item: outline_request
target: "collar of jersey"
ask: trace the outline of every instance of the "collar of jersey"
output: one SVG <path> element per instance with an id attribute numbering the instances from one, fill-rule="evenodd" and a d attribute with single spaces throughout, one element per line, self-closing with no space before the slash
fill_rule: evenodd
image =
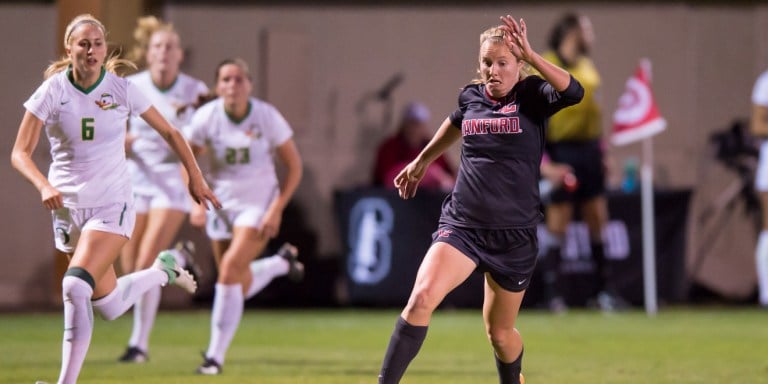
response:
<path id="1" fill-rule="evenodd" d="M 516 83 L 514 88 L 508 93 L 504 96 L 500 98 L 495 98 L 489 93 L 487 89 L 486 84 L 483 84 L 483 92 L 484 96 L 494 104 L 499 104 L 506 105 L 514 89 L 517 85 Z"/>
<path id="2" fill-rule="evenodd" d="M 71 84 L 77 89 L 87 95 L 92 91 L 100 84 L 104 77 L 106 72 L 104 67 L 102 65 L 100 75 L 96 82 L 91 86 L 87 88 L 83 88 L 76 84 L 73 77 L 72 72 L 72 67 L 71 65 L 67 68 L 66 75 Z"/>
<path id="3" fill-rule="evenodd" d="M 225 111 L 226 116 L 228 117 L 230 121 L 236 124 L 240 124 L 241 123 L 250 115 L 252 107 L 252 103 L 249 99 L 246 112 L 241 119 L 236 119 L 231 115 Z"/>
<path id="4" fill-rule="evenodd" d="M 174 86 L 177 82 L 179 78 L 179 77 L 178 73 L 177 75 L 172 82 L 168 87 L 161 87 L 156 84 L 152 79 L 151 74 L 150 75 L 150 80 L 153 85 L 156 89 L 162 93 L 166 93 L 174 87 Z"/>

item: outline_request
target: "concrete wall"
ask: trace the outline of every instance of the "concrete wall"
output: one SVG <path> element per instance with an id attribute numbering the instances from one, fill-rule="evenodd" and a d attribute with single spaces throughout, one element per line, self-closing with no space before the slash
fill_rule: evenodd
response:
<path id="1" fill-rule="evenodd" d="M 166 7 L 164 16 L 179 28 L 187 54 L 185 71 L 211 84 L 215 65 L 225 57 L 240 56 L 249 62 L 255 75 L 257 95 L 277 105 L 296 130 L 296 139 L 306 165 L 306 176 L 298 193 L 298 202 L 308 213 L 309 225 L 318 231 L 320 254 L 332 255 L 340 251 L 332 209 L 333 190 L 367 184 L 375 145 L 394 128 L 382 122 L 390 107 L 396 121 L 401 106 L 412 100 L 424 101 L 432 110 L 435 126 L 455 108 L 457 93 L 475 74 L 479 32 L 496 23 L 500 14 L 510 12 L 527 19 L 531 43 L 542 52 L 551 25 L 568 6 L 527 6 L 511 9 L 492 7 L 335 7 L 321 8 L 289 7 L 187 6 L 175 5 Z M 603 78 L 602 96 L 606 128 L 627 79 L 643 56 L 653 61 L 653 85 L 660 110 L 669 122 L 668 130 L 655 140 L 657 184 L 662 187 L 688 187 L 718 190 L 718 182 L 703 178 L 699 166 L 706 155 L 707 138 L 712 131 L 725 128 L 734 117 L 747 117 L 750 110 L 749 97 L 754 79 L 768 64 L 768 7 L 693 7 L 685 5 L 585 5 L 578 10 L 591 17 L 597 36 L 594 58 Z M 7 249 L 0 257 L 5 268 L 0 271 L 0 306 L 13 306 L 26 300 L 45 301 L 50 290 L 52 246 L 48 214 L 40 207 L 38 193 L 10 169 L 7 159 L 0 163 L 0 174 L 6 182 L 0 192 L 3 206 L 0 239 Z M 40 74 L 47 62 L 55 57 L 55 9 L 51 6 L 15 6 L 0 6 L 0 27 L 8 37 L 0 74 L 6 89 L 0 96 L 0 119 L 4 127 L 0 142 L 9 154 L 22 112 L 21 104 L 41 80 Z M 641 154 L 638 145 L 621 148 L 611 148 L 612 169 L 611 182 L 617 184 L 624 159 Z M 392 93 L 391 106 L 369 97 L 398 73 L 405 79 Z M 47 156 L 42 142 L 37 157 L 44 163 Z M 749 268 L 746 255 L 740 263 Z M 742 252 L 751 253 L 751 243 Z"/>
<path id="2" fill-rule="evenodd" d="M 56 13 L 53 6 L 0 5 L 0 33 L 11 41 L 0 62 L 0 81 L 3 85 L 3 90 L 0 94 L 0 151 L 0 178 L 3 182 L 0 191 L 1 216 L 0 221 L 0 238 L 4 250 L 0 259 L 3 266 L 0 270 L 0 305 L 9 306 L 25 303 L 40 304 L 50 300 L 53 281 L 53 239 L 50 214 L 41 205 L 40 196 L 32 185 L 26 182 L 10 165 L 10 154 L 23 113 L 23 103 L 42 81 L 42 74 L 48 62 L 56 58 Z M 42 139 L 34 157 L 40 168 L 46 170 L 49 159 L 47 139 Z"/>

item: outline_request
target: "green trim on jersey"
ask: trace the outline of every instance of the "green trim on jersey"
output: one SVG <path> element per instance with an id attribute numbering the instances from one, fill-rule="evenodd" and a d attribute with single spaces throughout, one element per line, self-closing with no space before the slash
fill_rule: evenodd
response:
<path id="1" fill-rule="evenodd" d="M 87 95 L 97 87 L 101 82 L 104 79 L 106 71 L 102 65 L 100 75 L 97 81 L 93 85 L 86 89 L 81 87 L 75 83 L 72 72 L 72 66 L 70 65 L 67 69 L 66 75 L 72 85 L 78 90 L 82 92 Z"/>
<path id="2" fill-rule="evenodd" d="M 252 109 L 252 104 L 250 100 L 249 99 L 246 112 L 242 118 L 238 119 L 236 119 L 225 110 L 227 109 L 224 110 L 226 115 L 232 123 L 238 124 L 242 123 L 250 114 Z"/>
<path id="3" fill-rule="evenodd" d="M 150 81 L 155 88 L 162 93 L 166 93 L 174 87 L 178 81 L 178 80 L 180 76 L 178 73 L 177 75 L 172 82 L 168 87 L 163 88 L 157 85 L 152 79 L 151 73 L 150 75 Z"/>
<path id="4" fill-rule="evenodd" d="M 124 206 L 120 215 L 119 224 L 121 226 L 122 226 L 124 218 L 125 212 L 126 214 L 127 207 L 127 203 L 124 203 Z"/>

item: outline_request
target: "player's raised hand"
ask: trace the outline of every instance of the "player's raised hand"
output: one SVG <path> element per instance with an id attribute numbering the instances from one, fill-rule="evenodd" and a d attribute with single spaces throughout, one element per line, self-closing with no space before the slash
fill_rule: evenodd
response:
<path id="1" fill-rule="evenodd" d="M 519 24 L 511 15 L 501 16 L 501 21 L 505 24 L 500 27 L 507 31 L 505 38 L 505 42 L 514 56 L 518 59 L 528 62 L 533 55 L 533 51 L 528 40 L 527 33 L 527 26 L 523 18 L 520 19 Z"/>
<path id="2" fill-rule="evenodd" d="M 414 196 L 417 190 L 419 184 L 425 174 L 427 167 L 417 160 L 415 160 L 410 163 L 402 170 L 398 174 L 394 179 L 394 185 L 398 190 L 399 196 L 403 199 L 408 199 Z"/>

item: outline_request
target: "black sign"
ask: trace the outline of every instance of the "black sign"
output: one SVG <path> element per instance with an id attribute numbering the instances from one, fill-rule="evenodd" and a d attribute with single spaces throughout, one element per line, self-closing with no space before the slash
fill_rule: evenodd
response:
<path id="1" fill-rule="evenodd" d="M 394 191 L 376 188 L 365 188 L 339 192 L 334 196 L 344 253 L 342 269 L 346 275 L 348 296 L 351 304 L 362 305 L 404 305 L 412 288 L 418 267 L 431 242 L 431 235 L 436 228 L 444 195 L 420 190 L 414 199 L 401 200 Z M 627 301 L 640 306 L 643 302 L 641 211 L 639 194 L 609 193 L 608 198 L 611 218 L 603 233 L 611 283 Z M 662 302 L 678 302 L 684 300 L 686 292 L 684 265 L 686 222 L 690 190 L 670 191 L 656 191 L 655 196 L 657 281 L 659 298 Z M 583 222 L 574 222 L 569 226 L 563 247 L 561 267 L 567 302 L 572 305 L 584 305 L 595 293 L 597 282 L 594 276 L 587 229 Z M 483 276 L 476 272 L 444 300 L 443 306 L 482 306 Z M 525 305 L 536 305 L 541 296 L 537 276 L 533 280 L 526 295 Z M 540 243 L 546 242 L 545 231 L 540 230 Z"/>

